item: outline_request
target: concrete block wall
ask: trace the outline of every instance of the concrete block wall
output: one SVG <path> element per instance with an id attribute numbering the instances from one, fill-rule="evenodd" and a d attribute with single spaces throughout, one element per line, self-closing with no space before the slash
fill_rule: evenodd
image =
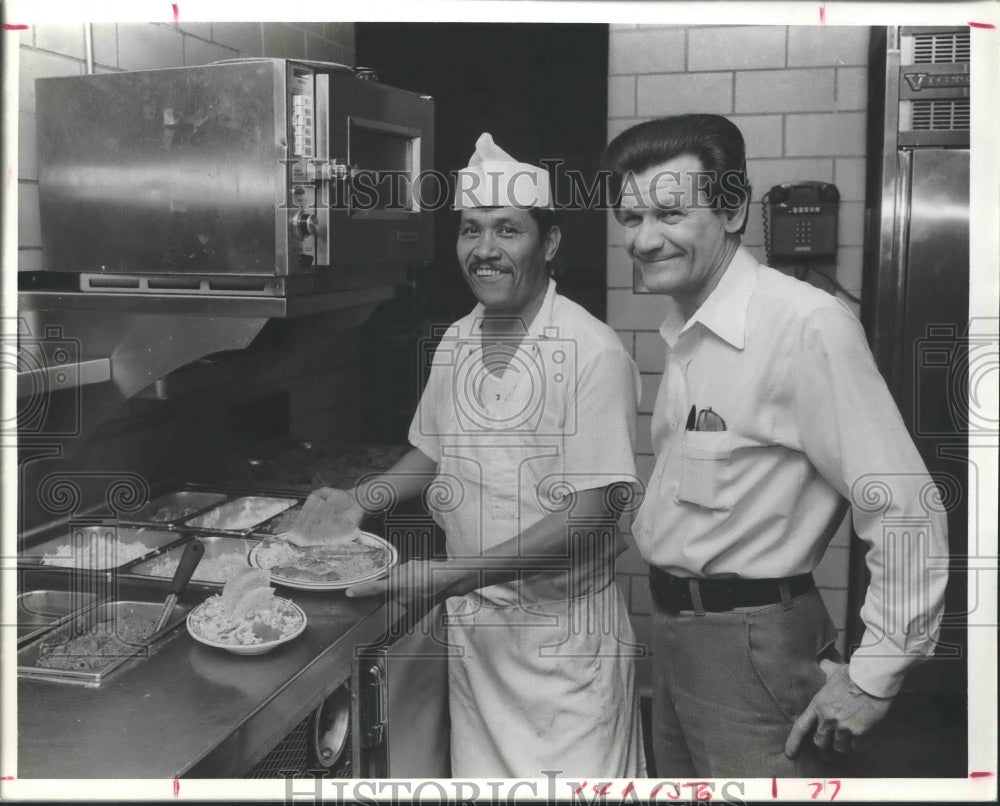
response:
<path id="1" fill-rule="evenodd" d="M 609 103 L 608 139 L 648 118 L 691 112 L 710 112 L 726 115 L 740 127 L 748 144 L 748 170 L 753 189 L 748 227 L 742 241 L 761 263 L 765 261 L 761 197 L 774 184 L 797 180 L 817 180 L 835 183 L 841 192 L 837 258 L 817 266 L 834 277 L 855 296 L 860 296 L 864 223 L 865 148 L 869 28 L 821 26 L 662 26 L 612 25 L 610 33 L 608 89 Z M 637 361 L 643 383 L 639 420 L 639 473 L 647 480 L 653 465 L 649 426 L 664 357 L 663 343 L 657 331 L 663 317 L 662 298 L 634 291 L 632 262 L 623 249 L 621 227 L 608 216 L 608 320 Z M 843 524 L 815 575 L 840 635 L 840 648 L 845 648 L 849 528 Z M 633 546 L 621 559 L 618 579 L 628 599 L 639 638 L 648 632 L 649 606 L 645 564 Z M 808 280 L 829 291 L 832 285 L 812 272 Z M 641 682 L 648 680 L 648 668 L 641 667 Z M 845 299 L 857 315 L 858 306 Z"/>
<path id="2" fill-rule="evenodd" d="M 204 22 L 181 22 L 177 24 L 149 23 L 93 23 L 93 53 L 96 73 L 198 65 L 229 58 L 263 56 L 330 61 L 354 66 L 355 62 L 354 23 Z M 38 203 L 38 172 L 35 133 L 35 78 L 85 74 L 85 27 L 79 23 L 66 25 L 46 24 L 31 26 L 20 34 L 19 64 L 18 179 L 18 269 L 28 271 L 41 269 L 41 246 Z"/>

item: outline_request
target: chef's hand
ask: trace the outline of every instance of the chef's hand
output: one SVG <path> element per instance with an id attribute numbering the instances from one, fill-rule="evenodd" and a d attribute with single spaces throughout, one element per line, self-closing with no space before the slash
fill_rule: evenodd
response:
<path id="1" fill-rule="evenodd" d="M 819 664 L 827 676 L 827 681 L 795 722 L 786 743 L 785 753 L 790 759 L 795 757 L 809 734 L 813 734 L 813 741 L 822 758 L 829 758 L 831 747 L 835 753 L 844 754 L 851 750 L 853 742 L 868 733 L 888 712 L 893 698 L 881 698 L 870 695 L 855 685 L 848 675 L 848 665 L 824 659 Z"/>
<path id="2" fill-rule="evenodd" d="M 447 570 L 447 563 L 439 561 L 412 560 L 393 568 L 387 578 L 357 584 L 346 589 L 345 593 L 350 598 L 380 595 L 390 595 L 401 603 L 426 598 L 445 592 L 451 593 L 453 589 L 460 585 L 466 577 L 466 573 L 461 571 Z"/>

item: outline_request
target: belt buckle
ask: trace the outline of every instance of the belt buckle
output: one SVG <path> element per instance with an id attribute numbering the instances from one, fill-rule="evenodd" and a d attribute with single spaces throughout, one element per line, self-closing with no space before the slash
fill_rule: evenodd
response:
<path id="1" fill-rule="evenodd" d="M 674 608 L 674 591 L 669 578 L 657 573 L 654 568 L 650 575 L 650 590 L 652 597 L 656 603 L 668 610 Z"/>
<path id="2" fill-rule="evenodd" d="M 695 607 L 691 602 L 691 592 L 688 588 L 688 581 L 686 577 L 682 577 L 668 576 L 667 581 L 666 590 L 664 591 L 667 602 L 667 607 L 674 612 L 678 613 L 682 610 L 691 610 Z"/>
<path id="3" fill-rule="evenodd" d="M 735 607 L 734 591 L 730 585 L 724 582 L 713 581 L 712 585 L 699 586 L 701 592 L 703 605 L 706 611 L 719 612 L 733 611 Z"/>
<path id="4" fill-rule="evenodd" d="M 724 603 L 724 611 L 733 611 L 735 608 L 735 595 L 732 586 L 728 583 L 724 583 L 720 585 L 720 590 L 721 598 Z"/>

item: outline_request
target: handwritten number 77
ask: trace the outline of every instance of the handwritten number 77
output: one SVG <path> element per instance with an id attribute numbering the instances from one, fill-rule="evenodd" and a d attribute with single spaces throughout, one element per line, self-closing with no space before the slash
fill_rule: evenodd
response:
<path id="1" fill-rule="evenodd" d="M 824 782 L 812 782 L 808 785 L 814 788 L 810 799 L 818 799 L 821 792 L 830 784 L 833 788 L 833 793 L 829 796 L 831 801 L 835 799 L 841 788 L 841 782 L 838 780 L 832 780 Z"/>

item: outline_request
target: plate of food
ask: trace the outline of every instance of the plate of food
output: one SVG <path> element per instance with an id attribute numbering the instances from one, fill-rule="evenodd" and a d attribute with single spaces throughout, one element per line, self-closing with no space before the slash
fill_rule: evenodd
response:
<path id="1" fill-rule="evenodd" d="M 341 590 L 355 584 L 379 578 L 398 562 L 398 553 L 390 543 L 371 533 L 358 531 L 352 539 L 306 546 L 297 546 L 281 534 L 263 541 L 251 550 L 248 561 L 256 568 L 269 571 L 273 582 L 288 587 L 306 590 Z"/>
<path id="2" fill-rule="evenodd" d="M 305 629 L 307 620 L 304 611 L 292 601 L 275 596 L 270 573 L 263 570 L 249 567 L 226 582 L 221 594 L 209 598 L 192 610 L 186 620 L 188 631 L 194 639 L 205 645 L 226 650 L 237 655 L 260 655 L 294 639 Z"/>

